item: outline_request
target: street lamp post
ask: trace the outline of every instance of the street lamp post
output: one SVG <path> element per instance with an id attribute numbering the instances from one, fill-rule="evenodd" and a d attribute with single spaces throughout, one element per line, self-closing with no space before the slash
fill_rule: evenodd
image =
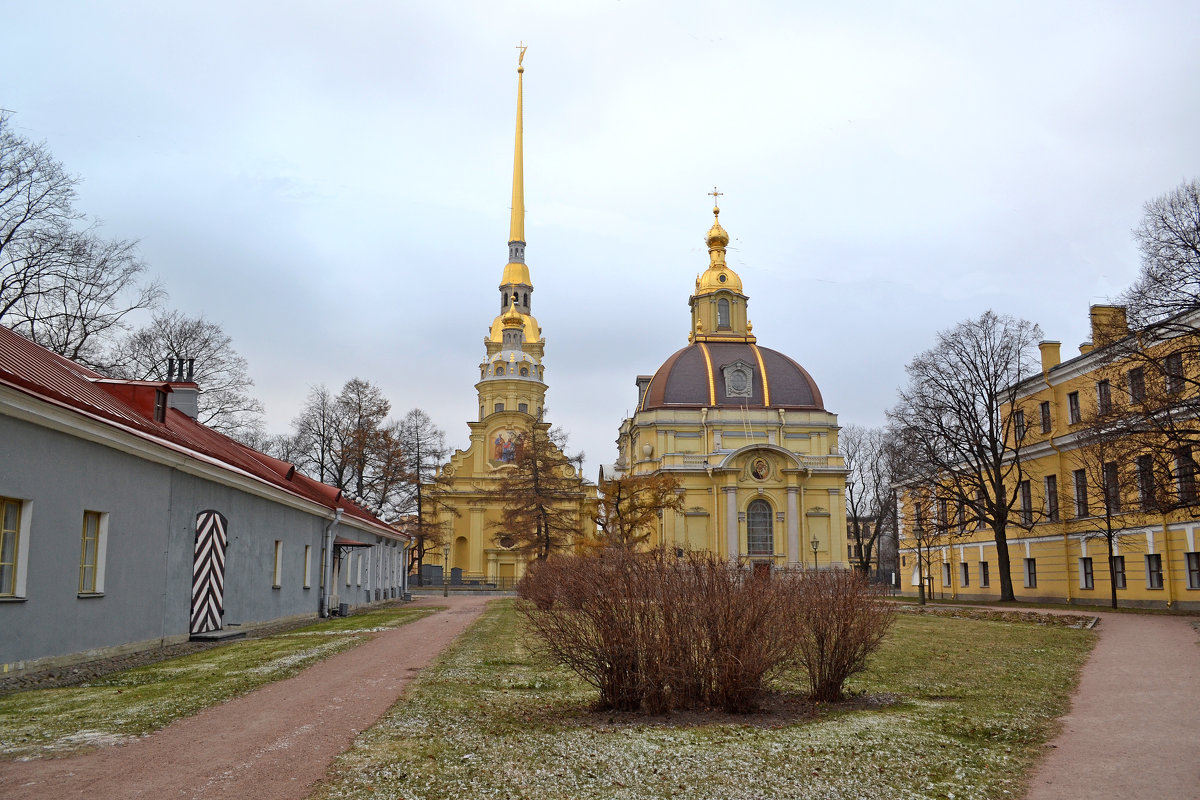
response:
<path id="1" fill-rule="evenodd" d="M 450 546 L 447 542 L 443 547 L 443 570 L 442 574 L 443 594 L 444 597 L 448 597 L 448 574 L 449 568 Z"/>
<path id="2" fill-rule="evenodd" d="M 922 552 L 922 540 L 925 533 L 919 519 L 914 528 L 913 533 L 916 539 L 917 545 L 918 574 L 919 582 L 919 605 L 926 605 L 925 579 L 924 578 Z"/>
<path id="3" fill-rule="evenodd" d="M 810 544 L 814 554 L 814 569 L 818 568 L 818 559 L 817 555 L 820 544 L 819 538 L 814 537 L 811 541 Z"/>

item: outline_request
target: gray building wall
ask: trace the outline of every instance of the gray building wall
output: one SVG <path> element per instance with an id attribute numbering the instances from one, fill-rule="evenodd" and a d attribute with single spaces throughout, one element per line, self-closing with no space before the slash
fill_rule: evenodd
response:
<path id="1" fill-rule="evenodd" d="M 225 560 L 224 626 L 253 624 L 302 615 L 316 616 L 320 607 L 321 549 L 332 512 L 307 511 L 103 445 L 7 416 L 0 416 L 0 495 L 26 501 L 28 533 L 19 543 L 27 552 L 25 598 L 0 600 L 0 668 L 26 666 L 31 662 L 105 653 L 187 639 L 189 631 L 196 514 L 212 509 L 226 516 L 229 542 Z M 96 511 L 108 514 L 103 591 L 91 597 L 78 594 L 83 512 Z M 380 564 L 402 551 L 396 542 L 344 524 L 335 528 L 338 536 L 378 544 L 344 553 L 370 555 Z M 338 602 L 356 605 L 374 600 L 373 588 L 387 588 L 380 596 L 398 594 L 401 585 L 380 583 L 387 571 L 375 567 L 371 586 L 333 584 Z M 274 584 L 275 540 L 282 542 L 281 579 L 278 588 Z M 304 588 L 304 546 L 310 546 L 310 586 Z"/>

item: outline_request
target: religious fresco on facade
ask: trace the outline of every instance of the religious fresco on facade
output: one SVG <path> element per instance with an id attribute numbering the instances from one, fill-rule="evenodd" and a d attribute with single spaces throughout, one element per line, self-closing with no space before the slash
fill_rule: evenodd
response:
<path id="1" fill-rule="evenodd" d="M 517 449 L 522 443 L 524 437 L 524 433 L 511 429 L 497 430 L 492 438 L 490 462 L 495 465 L 511 463 L 515 460 Z"/>
<path id="2" fill-rule="evenodd" d="M 753 463 L 751 469 L 751 473 L 754 478 L 758 480 L 762 480 L 766 479 L 769 473 L 769 464 L 764 458 L 758 458 Z"/>

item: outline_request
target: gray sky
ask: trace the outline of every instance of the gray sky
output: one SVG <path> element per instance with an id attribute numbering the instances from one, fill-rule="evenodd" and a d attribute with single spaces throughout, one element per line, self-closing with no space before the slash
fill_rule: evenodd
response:
<path id="1" fill-rule="evenodd" d="M 1180 2 L 685 2 L 354 2 L 42 2 L 6 8 L 0 106 L 17 112 L 12 122 L 82 177 L 79 207 L 104 221 L 108 235 L 141 239 L 143 255 L 170 292 L 170 305 L 221 323 L 248 360 L 273 433 L 285 431 L 311 385 L 363 377 L 383 386 L 396 414 L 422 406 L 462 448 L 507 249 L 517 41 L 527 42 L 525 95 L 526 239 L 535 289 L 532 308 L 545 332 L 549 414 L 588 455 L 587 475 L 615 456 L 615 430 L 637 397 L 633 381 L 686 343 L 693 278 L 706 267 L 712 186 L 719 185 L 732 266 L 741 274 L 760 344 L 785 352 L 809 369 L 841 423 L 880 424 L 911 357 L 931 345 L 935 332 L 989 308 L 1034 320 L 1070 354 L 1087 337 L 1087 306 L 1115 297 L 1135 276 L 1139 260 L 1129 234 L 1146 202 L 1200 173 L 1200 3 Z"/>

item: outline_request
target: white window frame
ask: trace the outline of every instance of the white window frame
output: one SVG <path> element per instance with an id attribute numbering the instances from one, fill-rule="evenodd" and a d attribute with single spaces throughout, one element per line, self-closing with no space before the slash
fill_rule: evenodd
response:
<path id="1" fill-rule="evenodd" d="M 19 504 L 14 570 L 13 593 L 0 596 L 9 599 L 25 599 L 27 595 L 28 558 L 32 515 L 32 501 L 20 498 L 6 497 L 6 499 Z"/>
<path id="2" fill-rule="evenodd" d="M 1149 553 L 1144 556 L 1146 588 L 1150 590 L 1162 590 L 1164 587 L 1163 568 L 1161 554 L 1153 553 Z M 1152 563 L 1156 565 L 1155 569 L 1150 568 Z"/>
<path id="3" fill-rule="evenodd" d="M 986 588 L 990 586 L 990 577 L 989 562 L 985 561 L 980 561 L 979 564 L 980 588 Z"/>
<path id="4" fill-rule="evenodd" d="M 1200 552 L 1187 552 L 1185 555 L 1185 569 L 1187 576 L 1187 588 L 1190 590 L 1200 590 Z"/>
<path id="5" fill-rule="evenodd" d="M 96 558 L 94 570 L 94 588 L 87 591 L 80 588 L 78 593 L 83 596 L 99 595 L 104 593 L 106 555 L 109 525 L 109 512 L 101 512 L 90 509 L 85 509 L 84 514 L 85 521 L 87 514 L 92 513 L 98 515 L 98 524 L 96 550 Z M 80 561 L 81 569 L 83 553 L 81 548 Z"/>
<path id="6" fill-rule="evenodd" d="M 282 578 L 283 544 L 282 540 L 274 540 L 274 559 L 272 584 L 275 589 L 281 588 L 282 584 Z"/>
<path id="7" fill-rule="evenodd" d="M 1090 590 L 1094 589 L 1094 566 L 1092 557 L 1079 557 L 1078 570 L 1079 568 L 1079 588 L 1083 590 Z"/>
<path id="8" fill-rule="evenodd" d="M 969 565 L 965 560 L 960 563 L 960 584 L 962 588 L 966 588 L 970 586 Z"/>
<path id="9" fill-rule="evenodd" d="M 942 567 L 942 587 L 950 587 L 952 584 L 952 572 L 950 562 L 943 562 Z"/>
<path id="10" fill-rule="evenodd" d="M 312 545 L 305 545 L 304 550 L 303 581 L 303 588 L 307 589 L 311 588 L 312 556 Z"/>
<path id="11" fill-rule="evenodd" d="M 1036 558 L 1024 558 L 1024 588 L 1037 588 L 1036 562 Z"/>

